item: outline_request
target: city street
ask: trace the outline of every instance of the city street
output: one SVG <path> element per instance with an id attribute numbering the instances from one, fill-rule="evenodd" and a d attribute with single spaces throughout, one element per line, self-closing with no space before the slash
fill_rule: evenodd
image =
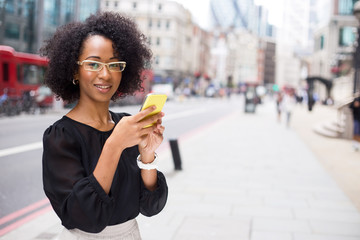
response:
<path id="1" fill-rule="evenodd" d="M 178 138 L 183 167 L 183 171 L 175 171 L 167 140 L 158 150 L 160 170 L 165 173 L 169 187 L 169 198 L 166 208 L 158 215 L 149 219 L 139 215 L 138 220 L 143 239 L 148 240 L 156 239 L 173 240 L 191 239 L 302 240 L 360 240 L 360 215 L 354 203 L 328 170 L 322 163 L 332 158 L 327 155 L 346 154 L 342 160 L 344 164 L 351 160 L 353 168 L 358 168 L 359 153 L 352 153 L 347 150 L 347 144 L 351 150 L 350 141 L 339 140 L 334 143 L 342 149 L 326 148 L 328 140 L 319 141 L 326 153 L 306 136 L 311 134 L 311 122 L 317 114 L 304 112 L 305 106 L 298 106 L 294 114 L 293 124 L 288 129 L 283 122 L 277 123 L 274 101 L 269 100 L 258 106 L 255 114 L 244 114 L 243 98 L 234 96 L 230 99 L 187 99 L 181 102 L 168 102 L 164 108 L 166 133 L 165 139 Z M 5 167 L 1 168 L 1 185 L 0 234 L 0 240 L 22 239 L 41 240 L 53 240 L 61 230 L 60 221 L 49 206 L 41 190 L 41 146 L 37 145 L 45 128 L 66 112 L 34 116 L 22 116 L 10 119 L 0 119 L 1 133 L 1 144 L 6 144 L 0 152 L 0 159 Z M 12 125 L 18 125 L 18 139 L 12 136 L 6 142 L 2 137 L 11 129 L 17 129 Z M 139 106 L 116 108 L 112 110 L 133 113 L 138 112 Z M 10 231 L 3 233 L 8 226 L 16 226 Z M 12 151 L 6 151 L 16 146 L 24 146 Z M 25 124 L 32 121 L 34 126 Z M 320 111 L 320 106 L 313 111 Z"/>
<path id="2" fill-rule="evenodd" d="M 45 149 L 46 191 L 56 209 L 75 210 L 76 214 L 59 213 L 65 226 L 84 229 L 80 224 L 86 224 L 90 233 L 100 229 L 99 220 L 108 228 L 136 217 L 143 240 L 360 240 L 360 143 L 359 137 L 360 103 L 360 0 L 274 0 L 206 0 L 202 1 L 180 0 L 135 1 L 73 0 L 62 1 L 44 0 L 0 1 L 0 240 L 56 240 L 64 228 L 44 192 L 42 175 L 43 135 L 45 130 L 68 113 L 75 104 L 68 102 L 76 99 L 80 102 L 68 116 L 101 130 L 109 130 L 112 126 L 101 106 L 92 103 L 131 93 L 135 94 L 110 104 L 111 112 L 135 114 L 139 113 L 141 98 L 147 93 L 166 94 L 167 101 L 163 109 L 164 140 L 156 151 L 159 171 L 164 172 L 169 190 L 166 206 L 160 214 L 151 217 L 127 215 L 133 208 L 118 207 L 124 202 L 136 207 L 137 191 L 122 195 L 124 181 L 110 178 L 114 172 L 120 173 L 108 155 L 118 156 L 115 148 L 104 152 L 91 143 L 98 138 L 104 140 L 104 135 L 83 135 L 71 146 L 82 151 L 65 151 L 62 163 L 46 161 L 59 152 L 56 147 L 68 149 L 55 130 L 54 144 Z M 74 166 L 73 158 L 81 154 L 81 161 L 88 158 L 101 159 L 91 178 L 71 182 L 65 175 L 75 177 L 94 168 L 83 163 L 83 168 L 67 167 L 66 162 Z M 99 195 L 113 209 L 91 213 L 87 201 L 71 201 Z M 109 145 L 134 141 L 134 136 L 125 141 L 123 134 L 116 134 Z M 145 185 L 155 187 L 153 175 L 142 172 Z M 148 141 L 141 156 L 145 161 L 152 144 Z M 68 204 L 57 207 L 55 201 L 63 203 L 56 194 L 62 195 Z M 134 131 L 125 127 L 126 138 Z M 90 180 L 87 190 L 81 187 Z M 118 178 L 126 178 L 126 174 L 117 174 Z M 92 113 L 105 114 L 98 118 Z"/>
<path id="3" fill-rule="evenodd" d="M 41 168 L 42 140 L 42 135 L 45 129 L 51 124 L 65 114 L 68 110 L 64 109 L 63 111 L 56 113 L 51 112 L 43 115 L 24 115 L 7 118 L 0 118 L 0 160 L 3 167 L 0 170 L 0 220 L 0 234 L 2 228 L 6 227 L 19 218 L 25 217 L 30 213 L 35 210 L 49 205 L 45 198 L 42 188 Z M 221 117 L 231 112 L 235 109 L 241 107 L 241 102 L 235 101 L 208 99 L 195 99 L 184 102 L 180 102 L 168 101 L 164 108 L 166 115 L 164 119 L 164 123 L 166 127 L 165 139 L 173 139 L 194 129 L 212 122 Z M 134 114 L 139 110 L 140 106 L 128 106 L 124 107 L 114 107 L 112 110 L 116 112 L 126 112 Z M 17 218 L 10 218 L 7 222 L 2 218 L 11 214 L 18 213 L 30 206 L 34 206 L 32 210 L 22 214 L 15 214 Z"/>

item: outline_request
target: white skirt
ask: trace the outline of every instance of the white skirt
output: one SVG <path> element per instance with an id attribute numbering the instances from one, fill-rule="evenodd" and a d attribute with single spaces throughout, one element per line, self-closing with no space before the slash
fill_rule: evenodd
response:
<path id="1" fill-rule="evenodd" d="M 116 225 L 111 226 L 107 226 L 104 230 L 99 233 L 90 233 L 82 231 L 78 229 L 73 229 L 69 230 L 65 228 L 63 230 L 60 234 L 55 240 L 96 240 L 100 239 L 105 240 L 141 240 L 141 238 L 137 222 L 135 218 L 124 223 Z"/>

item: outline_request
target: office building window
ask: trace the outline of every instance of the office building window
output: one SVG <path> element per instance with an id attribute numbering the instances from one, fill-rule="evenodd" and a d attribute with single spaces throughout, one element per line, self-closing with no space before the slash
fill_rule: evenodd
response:
<path id="1" fill-rule="evenodd" d="M 133 2 L 133 9 L 135 10 L 137 7 L 137 2 Z"/>
<path id="2" fill-rule="evenodd" d="M 15 5 L 14 0 L 6 0 L 5 9 L 6 13 L 13 14 L 15 13 Z"/>
<path id="3" fill-rule="evenodd" d="M 114 3 L 114 7 L 117 8 L 118 6 L 118 1 L 115 1 Z"/>
<path id="4" fill-rule="evenodd" d="M 323 35 L 320 37 L 320 49 L 323 49 L 324 47 L 324 45 L 325 39 Z"/>
<path id="5" fill-rule="evenodd" d="M 61 11 L 64 19 L 64 23 L 68 23 L 72 21 L 75 17 L 75 15 L 74 11 L 75 5 L 74 1 L 69 1 L 63 1 L 61 7 L 62 7 L 62 11 Z"/>
<path id="6" fill-rule="evenodd" d="M 152 19 L 149 19 L 148 26 L 150 28 L 152 28 Z"/>
<path id="7" fill-rule="evenodd" d="M 158 11 L 161 11 L 162 9 L 162 4 L 158 4 Z"/>
<path id="8" fill-rule="evenodd" d="M 341 15 L 353 15 L 353 7 L 355 3 L 358 0 L 339 0 L 338 3 L 338 14 Z"/>
<path id="9" fill-rule="evenodd" d="M 166 29 L 170 29 L 170 20 L 167 20 L 166 23 Z"/>
<path id="10" fill-rule="evenodd" d="M 99 0 L 81 0 L 80 3 L 80 10 L 79 15 L 78 17 L 80 21 L 84 21 L 90 14 L 95 13 L 98 9 Z"/>
<path id="11" fill-rule="evenodd" d="M 5 25 L 5 37 L 11 39 L 19 39 L 20 35 L 20 25 L 15 23 L 9 23 Z"/>
<path id="12" fill-rule="evenodd" d="M 355 35 L 353 27 L 341 27 L 339 33 L 339 46 L 350 46 L 354 43 L 355 39 Z"/>
<path id="13" fill-rule="evenodd" d="M 157 23 L 157 27 L 160 28 L 161 28 L 161 20 L 158 20 Z"/>
<path id="14" fill-rule="evenodd" d="M 156 40 L 156 45 L 158 45 L 159 47 L 160 43 L 160 38 L 158 36 Z"/>
<path id="15" fill-rule="evenodd" d="M 35 2 L 33 1 L 28 1 L 25 3 L 23 3 L 23 7 L 21 8 L 23 8 L 22 13 L 24 17 L 26 17 L 33 16 L 35 12 Z"/>
<path id="16" fill-rule="evenodd" d="M 325 40 L 323 35 L 320 36 L 315 39 L 315 44 L 314 48 L 315 46 L 315 51 L 319 51 L 323 49 L 324 47 Z"/>

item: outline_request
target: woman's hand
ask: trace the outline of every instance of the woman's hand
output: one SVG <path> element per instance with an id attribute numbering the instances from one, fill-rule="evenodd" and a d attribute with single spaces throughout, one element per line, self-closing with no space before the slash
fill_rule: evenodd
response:
<path id="1" fill-rule="evenodd" d="M 123 149 L 136 145 L 140 145 L 143 147 L 139 147 L 140 152 L 144 152 L 154 151 L 160 145 L 162 141 L 164 128 L 161 124 L 164 113 L 161 112 L 148 118 L 144 119 L 145 117 L 156 109 L 156 107 L 152 106 L 136 114 L 137 115 L 123 117 L 116 126 L 113 132 L 110 137 L 112 141 Z M 145 128 L 144 127 L 155 122 L 156 122 L 153 126 Z"/>
<path id="2" fill-rule="evenodd" d="M 139 151 L 140 153 L 143 157 L 142 160 L 145 164 L 146 163 L 145 159 L 149 159 L 143 156 L 145 156 L 149 156 L 150 162 L 153 160 L 155 150 L 159 147 L 163 140 L 163 133 L 165 129 L 165 128 L 162 124 L 162 120 L 161 118 L 157 120 L 157 121 L 152 128 L 151 126 L 152 130 L 151 132 L 147 134 L 142 136 L 142 139 L 139 144 Z M 161 113 L 160 113 L 162 118 L 165 114 Z"/>

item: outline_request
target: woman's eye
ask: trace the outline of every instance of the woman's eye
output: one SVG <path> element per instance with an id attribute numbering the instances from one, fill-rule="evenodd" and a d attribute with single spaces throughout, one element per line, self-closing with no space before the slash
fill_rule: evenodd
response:
<path id="1" fill-rule="evenodd" d="M 97 69 L 101 66 L 97 63 L 90 63 L 89 66 L 93 69 Z"/>
<path id="2" fill-rule="evenodd" d="M 112 68 L 119 68 L 119 64 L 117 63 L 113 63 L 109 65 L 111 69 Z"/>
<path id="3" fill-rule="evenodd" d="M 86 64 L 86 68 L 94 70 L 96 70 L 100 68 L 100 64 L 99 63 L 87 62 Z"/>

